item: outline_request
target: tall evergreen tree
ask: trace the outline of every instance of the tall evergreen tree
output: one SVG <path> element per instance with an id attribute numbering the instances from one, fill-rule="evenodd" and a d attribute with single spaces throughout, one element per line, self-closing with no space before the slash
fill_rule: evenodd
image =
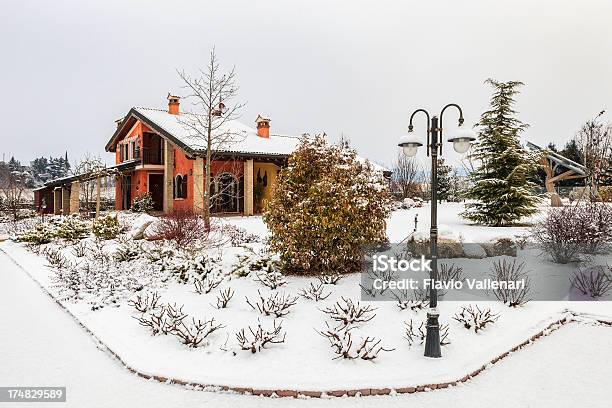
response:
<path id="1" fill-rule="evenodd" d="M 440 203 L 444 200 L 449 201 L 451 194 L 451 167 L 445 164 L 444 158 L 438 158 L 437 177 L 437 196 Z"/>
<path id="2" fill-rule="evenodd" d="M 513 108 L 515 103 L 514 96 L 519 93 L 518 88 L 524 83 L 516 81 L 504 82 L 489 79 L 485 82 L 495 88 L 490 102 L 491 109 L 483 113 L 479 122 L 479 138 L 472 154 L 474 160 L 480 165 L 470 176 L 472 185 L 466 192 L 466 198 L 477 200 L 476 202 L 467 204 L 462 216 L 474 222 L 492 226 L 502 226 L 514 223 L 522 218 L 536 213 L 538 198 L 533 192 L 535 184 L 530 180 L 537 168 L 537 160 L 521 146 L 519 136 L 528 126 L 515 117 L 516 112 Z"/>

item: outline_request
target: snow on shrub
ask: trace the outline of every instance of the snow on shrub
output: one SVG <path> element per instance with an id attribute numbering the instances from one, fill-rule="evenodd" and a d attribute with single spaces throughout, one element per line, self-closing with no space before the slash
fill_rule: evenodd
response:
<path id="1" fill-rule="evenodd" d="M 81 220 L 75 216 L 69 216 L 67 217 L 63 217 L 59 222 L 56 233 L 56 236 L 68 240 L 78 240 L 84 238 L 89 235 L 89 229 L 87 223 Z"/>
<path id="2" fill-rule="evenodd" d="M 388 352 L 395 350 L 386 348 L 381 345 L 382 340 L 375 337 L 363 335 L 354 327 L 345 327 L 341 328 L 335 327 L 330 327 L 326 321 L 326 329 L 319 331 L 319 334 L 328 340 L 333 351 L 336 356 L 332 358 L 333 360 L 341 358 L 346 359 L 353 359 L 372 360 L 376 359 L 381 351 Z"/>
<path id="3" fill-rule="evenodd" d="M 467 306 L 462 306 L 461 311 L 457 313 L 453 317 L 453 319 L 461 323 L 467 330 L 473 329 L 475 333 L 477 333 L 482 330 L 488 325 L 495 323 L 499 319 L 499 314 L 494 313 L 488 308 L 482 309 L 482 311 L 478 305 L 474 306 L 471 305 Z"/>
<path id="4" fill-rule="evenodd" d="M 96 237 L 107 240 L 116 238 L 119 233 L 121 229 L 117 216 L 107 215 L 109 216 L 99 217 L 93 221 L 92 230 L 93 233 Z"/>
<path id="5" fill-rule="evenodd" d="M 524 283 L 520 289 L 514 289 L 506 286 L 492 289 L 493 294 L 498 300 L 511 307 L 522 306 L 531 300 L 529 296 L 531 292 L 531 281 L 526 271 L 524 262 L 517 262 L 515 258 L 511 261 L 505 258 L 493 262 L 493 268 L 492 272 L 489 276 L 493 281 L 504 282 L 504 281 L 513 282 L 523 281 Z"/>
<path id="6" fill-rule="evenodd" d="M 327 299 L 331 295 L 331 291 L 327 293 L 324 292 L 324 288 L 323 283 L 320 282 L 317 286 L 311 283 L 306 287 L 300 290 L 298 293 L 301 297 L 318 302 L 318 301 Z"/>
<path id="7" fill-rule="evenodd" d="M 17 235 L 17 240 L 21 242 L 39 246 L 45 244 L 50 243 L 56 234 L 56 229 L 51 225 L 47 223 L 39 223 L 32 228 L 22 233 Z"/>
<path id="8" fill-rule="evenodd" d="M 340 297 L 342 298 L 332 306 L 321 310 L 328 315 L 331 319 L 339 324 L 339 328 L 345 328 L 355 324 L 368 322 L 373 319 L 376 315 L 373 311 L 377 310 L 370 305 L 362 306 L 359 301 L 355 303 L 349 298 Z"/>
<path id="9" fill-rule="evenodd" d="M 297 150 L 290 156 L 288 167 L 280 172 L 277 185 L 272 196 L 265 209 L 263 218 L 271 233 L 270 244 L 272 250 L 279 253 L 283 272 L 299 274 L 347 273 L 359 270 L 361 265 L 362 246 L 386 240 L 385 223 L 390 211 L 390 201 L 387 184 L 381 172 L 374 171 L 369 163 L 358 160 L 355 151 L 343 146 L 329 145 L 322 135 L 313 139 L 303 138 Z"/>
<path id="10" fill-rule="evenodd" d="M 225 290 L 221 290 L 218 295 L 216 299 L 216 305 L 213 306 L 217 308 L 218 309 L 227 308 L 229 302 L 233 297 L 235 292 L 234 291 L 231 287 L 229 287 Z"/>
<path id="11" fill-rule="evenodd" d="M 405 337 L 410 347 L 417 342 L 422 345 L 426 339 L 426 323 L 422 321 L 417 329 L 414 325 L 412 318 L 409 322 L 405 322 Z M 442 324 L 439 329 L 440 345 L 443 346 L 450 344 L 449 333 L 449 326 L 447 323 L 446 325 Z"/>
<path id="12" fill-rule="evenodd" d="M 126 262 L 134 260 L 140 257 L 143 253 L 141 245 L 137 242 L 128 238 L 123 237 L 119 240 L 119 244 L 116 249 L 114 254 L 116 259 L 121 262 Z"/>
<path id="13" fill-rule="evenodd" d="M 147 299 L 138 298 L 130 303 L 138 311 L 142 313 L 138 316 L 133 316 L 141 325 L 150 329 L 153 336 L 160 334 L 170 334 L 175 336 L 184 344 L 192 348 L 196 348 L 207 344 L 205 341 L 212 333 L 224 326 L 215 322 L 215 318 L 201 320 L 191 317 L 191 322 L 188 318 L 189 316 L 183 312 L 184 305 L 178 306 L 176 303 L 172 305 L 163 303 L 158 305 L 159 296 L 152 298 L 149 304 Z"/>
<path id="14" fill-rule="evenodd" d="M 236 276 L 241 277 L 247 276 L 254 272 L 273 273 L 279 270 L 279 268 L 277 256 L 266 251 L 260 252 L 256 252 L 252 249 L 245 246 L 245 253 L 240 254 L 237 256 L 238 260 L 234 265 L 231 273 Z"/>
<path id="15" fill-rule="evenodd" d="M 396 300 L 396 306 L 401 310 L 410 310 L 416 312 L 427 308 L 429 304 L 429 300 L 421 298 L 421 293 L 413 290 L 413 296 L 411 296 L 409 291 L 405 289 L 393 292 L 393 296 Z"/>
<path id="16" fill-rule="evenodd" d="M 575 272 L 572 278 L 570 278 L 571 286 L 579 290 L 584 295 L 588 295 L 593 298 L 597 298 L 605 296 L 612 288 L 612 279 L 611 275 L 612 271 L 610 267 L 605 267 L 600 265 L 595 267 L 583 268 Z"/>
<path id="17" fill-rule="evenodd" d="M 249 233 L 246 229 L 235 226 L 231 224 L 226 224 L 220 227 L 220 232 L 224 238 L 228 240 L 232 247 L 236 247 L 251 243 L 257 243 L 261 242 L 261 238 L 258 235 Z"/>
<path id="18" fill-rule="evenodd" d="M 291 307 L 297 303 L 298 297 L 289 295 L 284 292 L 276 292 L 267 297 L 262 296 L 260 291 L 258 289 L 258 300 L 253 302 L 246 297 L 247 304 L 254 310 L 259 311 L 259 313 L 269 316 L 273 315 L 278 318 L 287 315 L 290 311 Z"/>
<path id="19" fill-rule="evenodd" d="M 266 348 L 267 345 L 285 343 L 286 333 L 282 331 L 282 321 L 278 322 L 275 318 L 272 328 L 264 328 L 259 320 L 256 327 L 249 326 L 236 333 L 236 338 L 241 349 L 253 353 L 259 352 Z"/>
<path id="20" fill-rule="evenodd" d="M 154 205 L 151 193 L 147 192 L 148 193 L 143 193 L 135 197 L 132 205 L 131 210 L 134 212 L 147 213 L 153 210 Z"/>
<path id="21" fill-rule="evenodd" d="M 545 218 L 533 226 L 532 231 L 534 240 L 541 250 L 549 254 L 553 261 L 564 264 L 581 260 L 581 254 L 586 253 L 590 254 L 603 253 L 610 250 L 612 242 L 612 207 L 599 203 L 585 203 L 587 204 L 557 208 L 551 208 Z"/>

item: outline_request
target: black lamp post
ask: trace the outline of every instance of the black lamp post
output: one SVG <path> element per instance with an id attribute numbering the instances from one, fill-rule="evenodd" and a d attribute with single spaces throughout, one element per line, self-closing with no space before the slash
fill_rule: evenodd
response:
<path id="1" fill-rule="evenodd" d="M 447 140 L 453 143 L 455 151 L 462 154 L 469 150 L 470 143 L 476 139 L 471 130 L 462 128 L 464 120 L 461 108 L 456 104 L 448 104 L 442 110 L 439 117 L 435 116 L 431 117 L 425 109 L 416 109 L 410 117 L 408 133 L 401 138 L 399 144 L 406 156 L 411 157 L 415 155 L 418 147 L 423 145 L 417 136 L 413 134 L 413 117 L 420 112 L 424 113 L 427 118 L 427 154 L 431 156 L 432 163 L 431 168 L 431 217 L 430 240 L 430 255 L 431 263 L 430 282 L 429 309 L 427 315 L 427 329 L 424 356 L 437 358 L 441 357 L 439 326 L 437 303 L 437 290 L 433 284 L 438 280 L 438 273 L 437 260 L 438 254 L 437 241 L 438 237 L 437 222 L 437 194 L 438 182 L 437 178 L 438 154 L 442 154 L 442 137 L 443 133 L 442 122 L 443 114 L 448 107 L 456 107 L 459 112 L 459 129 Z"/>

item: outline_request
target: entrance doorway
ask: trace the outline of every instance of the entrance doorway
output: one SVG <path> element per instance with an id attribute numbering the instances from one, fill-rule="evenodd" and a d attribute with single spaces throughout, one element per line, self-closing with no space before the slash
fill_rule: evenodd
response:
<path id="1" fill-rule="evenodd" d="M 239 200 L 239 185 L 238 181 L 234 175 L 230 173 L 221 173 L 214 182 L 212 190 L 214 201 L 214 205 L 213 207 L 215 212 L 226 213 L 233 213 L 238 212 Z"/>
<path id="2" fill-rule="evenodd" d="M 131 175 L 125 175 L 121 177 L 121 189 L 122 205 L 121 210 L 129 210 L 131 207 L 131 179 L 132 179 Z"/>
<path id="3" fill-rule="evenodd" d="M 153 209 L 156 211 L 163 211 L 163 193 L 164 195 L 163 182 L 164 178 L 163 174 L 149 174 L 148 187 L 150 193 L 153 201 Z"/>

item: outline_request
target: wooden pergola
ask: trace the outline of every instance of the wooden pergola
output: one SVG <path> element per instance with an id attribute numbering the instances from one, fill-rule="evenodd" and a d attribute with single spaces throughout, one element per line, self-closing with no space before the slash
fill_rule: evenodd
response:
<path id="1" fill-rule="evenodd" d="M 544 149 L 528 141 L 527 146 L 532 150 L 543 153 L 540 159 L 540 163 L 546 175 L 545 184 L 546 191 L 551 194 L 551 206 L 558 207 L 563 206 L 560 198 L 555 189 L 555 183 L 564 180 L 581 178 L 585 178 L 587 173 L 586 168 L 582 165 L 548 149 Z"/>
<path id="2" fill-rule="evenodd" d="M 133 160 L 110 167 L 104 167 L 96 170 L 61 178 L 48 181 L 41 187 L 34 190 L 35 196 L 35 206 L 39 212 L 68 215 L 79 212 L 79 205 L 80 183 L 89 181 L 96 180 L 96 218 L 99 216 L 101 200 L 101 179 L 110 176 L 118 176 L 126 172 L 132 171 L 140 162 L 140 160 Z M 46 207 L 41 206 L 44 199 L 46 203 Z"/>

